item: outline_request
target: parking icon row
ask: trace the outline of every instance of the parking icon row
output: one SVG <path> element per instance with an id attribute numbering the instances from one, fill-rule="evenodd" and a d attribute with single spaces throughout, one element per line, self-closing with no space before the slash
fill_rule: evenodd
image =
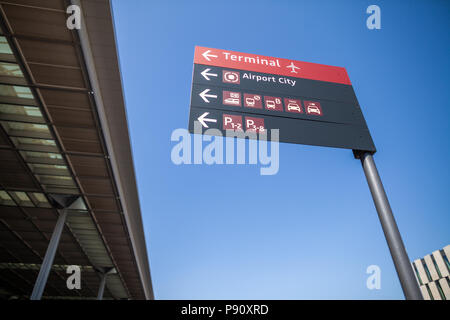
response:
<path id="1" fill-rule="evenodd" d="M 322 116 L 323 114 L 320 103 L 315 101 L 308 101 L 304 100 L 303 102 L 299 99 L 275 97 L 271 96 L 264 96 L 257 94 L 243 93 L 243 106 L 247 108 L 262 109 L 274 111 L 284 112 L 283 111 L 294 113 L 305 113 L 309 115 L 315 115 Z M 240 92 L 238 92 L 223 90 L 222 101 L 223 105 L 242 107 L 242 97 Z M 284 101 L 284 107 L 282 106 Z"/>
<path id="2" fill-rule="evenodd" d="M 253 131 L 259 133 L 265 132 L 266 130 L 264 124 L 264 119 L 262 118 L 253 117 L 245 116 L 243 125 L 243 117 L 240 115 L 235 115 L 223 114 L 223 129 L 225 130 L 240 131 L 244 131 L 244 126 L 246 131 Z"/>

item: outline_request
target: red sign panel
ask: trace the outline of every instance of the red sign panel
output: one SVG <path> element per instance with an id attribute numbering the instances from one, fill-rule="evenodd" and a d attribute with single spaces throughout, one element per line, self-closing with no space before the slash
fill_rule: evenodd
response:
<path id="1" fill-rule="evenodd" d="M 237 52 L 233 51 L 209 48 L 196 46 L 195 48 L 194 63 L 213 66 L 251 71 L 293 77 L 324 81 L 352 85 L 345 68 L 279 58 Z M 223 77 L 224 82 L 238 83 L 238 78 L 230 72 L 227 77 L 224 72 Z"/>

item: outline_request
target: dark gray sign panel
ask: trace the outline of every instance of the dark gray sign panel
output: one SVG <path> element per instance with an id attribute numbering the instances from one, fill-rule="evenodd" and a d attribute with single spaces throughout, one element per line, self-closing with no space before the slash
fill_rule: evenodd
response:
<path id="1" fill-rule="evenodd" d="M 341 68 L 275 58 L 257 56 L 215 49 L 196 47 L 190 110 L 189 131 L 194 133 L 194 122 L 198 121 L 201 125 L 203 132 L 209 128 L 219 129 L 225 136 L 227 131 L 245 130 L 253 130 L 257 132 L 267 132 L 269 140 L 271 129 L 279 129 L 279 141 L 283 142 L 344 148 L 372 152 L 376 150 L 353 89 L 344 69 Z"/>

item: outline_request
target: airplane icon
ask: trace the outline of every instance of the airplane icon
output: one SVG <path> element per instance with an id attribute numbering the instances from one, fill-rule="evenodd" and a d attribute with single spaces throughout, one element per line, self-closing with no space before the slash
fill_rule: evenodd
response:
<path id="1" fill-rule="evenodd" d="M 292 68 L 291 73 L 298 73 L 298 72 L 294 70 L 296 69 L 300 69 L 300 67 L 295 66 L 293 62 L 291 62 L 291 64 L 285 67 L 290 68 Z"/>

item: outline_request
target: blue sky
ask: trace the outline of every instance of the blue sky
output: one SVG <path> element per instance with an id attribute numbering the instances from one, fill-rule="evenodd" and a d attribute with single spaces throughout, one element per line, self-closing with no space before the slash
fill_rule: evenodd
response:
<path id="1" fill-rule="evenodd" d="M 403 295 L 360 163 L 349 150 L 280 143 L 280 169 L 277 175 L 261 176 L 256 165 L 174 165 L 169 155 L 175 143 L 170 141 L 172 130 L 179 128 L 187 128 L 194 49 L 196 45 L 346 67 L 378 151 L 374 156 L 410 258 L 419 258 L 450 243 L 450 130 L 450 58 L 450 5 L 447 1 L 139 1 L 113 0 L 113 8 L 134 161 L 155 294 L 157 299 L 402 299 Z M 376 3 L 381 9 L 381 30 L 367 30 L 366 25 L 366 7 Z M 373 264 L 381 267 L 381 290 L 368 290 L 366 268 Z"/>

